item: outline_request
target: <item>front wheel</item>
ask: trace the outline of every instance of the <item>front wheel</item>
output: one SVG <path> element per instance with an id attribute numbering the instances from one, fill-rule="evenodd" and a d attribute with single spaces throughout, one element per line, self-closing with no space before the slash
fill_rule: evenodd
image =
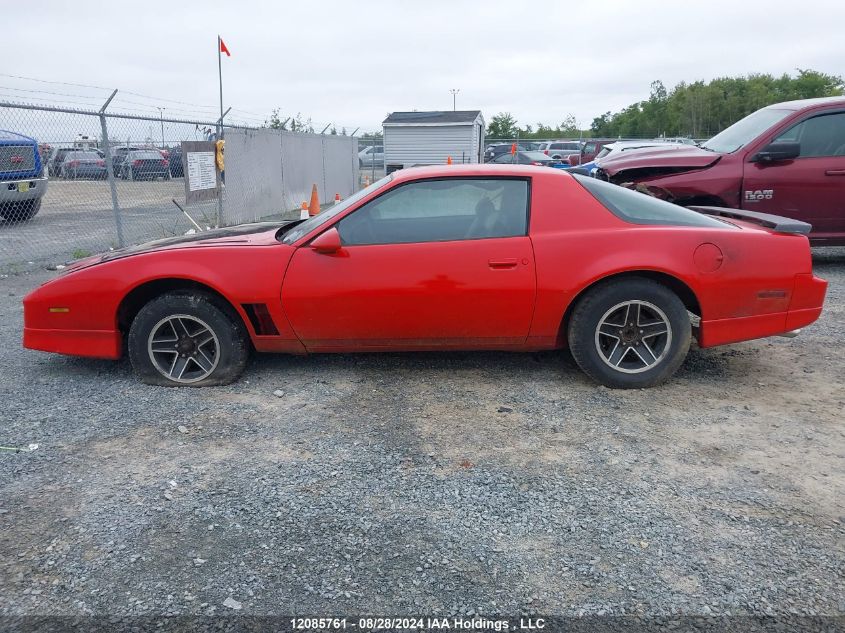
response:
<path id="1" fill-rule="evenodd" d="M 568 328 L 568 340 L 573 357 L 584 372 L 599 383 L 612 388 L 641 388 L 653 386 L 666 381 L 677 371 L 687 354 L 691 340 L 691 327 L 686 307 L 673 292 L 661 284 L 642 278 L 629 278 L 603 284 L 590 291 L 575 307 Z"/>
<path id="2" fill-rule="evenodd" d="M 249 356 L 249 338 L 243 324 L 231 308 L 218 298 L 204 293 L 197 294 L 175 292 L 161 295 L 144 306 L 132 322 L 128 338 L 128 351 L 134 370 L 141 380 L 148 384 L 166 386 L 207 386 L 227 384 L 237 379 L 243 371 Z"/>

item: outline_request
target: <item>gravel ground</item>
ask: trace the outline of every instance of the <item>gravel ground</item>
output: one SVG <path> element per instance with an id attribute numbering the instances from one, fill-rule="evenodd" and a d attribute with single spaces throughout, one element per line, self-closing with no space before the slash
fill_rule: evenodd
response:
<path id="1" fill-rule="evenodd" d="M 105 614 L 118 616 L 176 614 L 272 613 L 377 614 L 756 614 L 845 615 L 845 468 L 845 355 L 845 248 L 815 252 L 816 271 L 831 282 L 824 317 L 796 339 L 769 339 L 691 353 L 677 377 L 664 387 L 639 391 L 611 391 L 588 382 L 566 353 L 528 354 L 478 353 L 257 357 L 237 385 L 202 390 L 153 388 L 135 382 L 128 363 L 75 359 L 24 351 L 20 346 L 23 293 L 53 274 L 42 272 L 0 278 L 1 445 L 40 445 L 33 452 L 0 452 L 0 615 Z"/>

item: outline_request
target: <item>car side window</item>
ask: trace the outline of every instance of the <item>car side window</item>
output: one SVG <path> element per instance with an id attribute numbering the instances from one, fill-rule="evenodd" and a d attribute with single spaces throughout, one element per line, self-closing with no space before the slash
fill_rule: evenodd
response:
<path id="1" fill-rule="evenodd" d="M 594 143 L 586 143 L 584 147 L 584 153 L 592 153 L 594 152 L 596 148 L 596 144 Z"/>
<path id="2" fill-rule="evenodd" d="M 829 114 L 824 114 L 804 120 L 778 136 L 774 141 L 778 142 L 783 141 L 799 142 L 801 146 L 801 152 L 799 158 L 833 156 L 845 156 L 845 112 Z"/>
<path id="3" fill-rule="evenodd" d="M 527 234 L 528 200 L 528 181 L 524 179 L 500 178 L 450 178 L 418 181 L 399 186 L 360 208 L 339 222 L 337 226 L 344 246 L 448 241 L 523 236 Z"/>

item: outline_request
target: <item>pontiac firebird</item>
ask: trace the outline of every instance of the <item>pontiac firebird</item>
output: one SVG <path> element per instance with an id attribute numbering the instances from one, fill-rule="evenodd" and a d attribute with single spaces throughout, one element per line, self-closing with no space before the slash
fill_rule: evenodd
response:
<path id="1" fill-rule="evenodd" d="M 34 350 L 118 360 L 126 351 L 139 378 L 149 384 L 203 386 L 230 383 L 242 373 L 251 351 L 297 354 L 332 352 L 455 350 L 541 351 L 568 347 L 579 366 L 594 380 L 616 389 L 653 386 L 671 378 L 686 357 L 693 335 L 702 348 L 792 332 L 817 320 L 821 311 L 827 283 L 813 275 L 807 224 L 776 216 L 719 208 L 688 209 L 605 182 L 542 167 L 471 165 L 406 169 L 393 173 L 330 209 L 303 221 L 245 225 L 148 243 L 81 260 L 24 298 L 24 346 Z"/>

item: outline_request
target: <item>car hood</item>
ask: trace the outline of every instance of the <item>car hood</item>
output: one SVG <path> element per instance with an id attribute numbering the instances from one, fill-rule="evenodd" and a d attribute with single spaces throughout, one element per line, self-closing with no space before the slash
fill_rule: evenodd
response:
<path id="1" fill-rule="evenodd" d="M 181 236 L 165 238 L 119 249 L 77 261 L 63 271 L 70 272 L 101 263 L 152 252 L 177 249 L 242 245 L 253 245 L 258 246 L 278 243 L 275 236 L 280 229 L 298 223 L 298 220 L 283 222 L 262 222 L 208 230 Z"/>
<path id="2" fill-rule="evenodd" d="M 620 153 L 616 156 L 609 156 L 597 163 L 607 175 L 612 176 L 620 172 L 633 169 L 656 168 L 674 168 L 700 169 L 711 166 L 722 158 L 722 154 L 687 145 L 676 145 L 678 146 L 646 148 Z"/>

